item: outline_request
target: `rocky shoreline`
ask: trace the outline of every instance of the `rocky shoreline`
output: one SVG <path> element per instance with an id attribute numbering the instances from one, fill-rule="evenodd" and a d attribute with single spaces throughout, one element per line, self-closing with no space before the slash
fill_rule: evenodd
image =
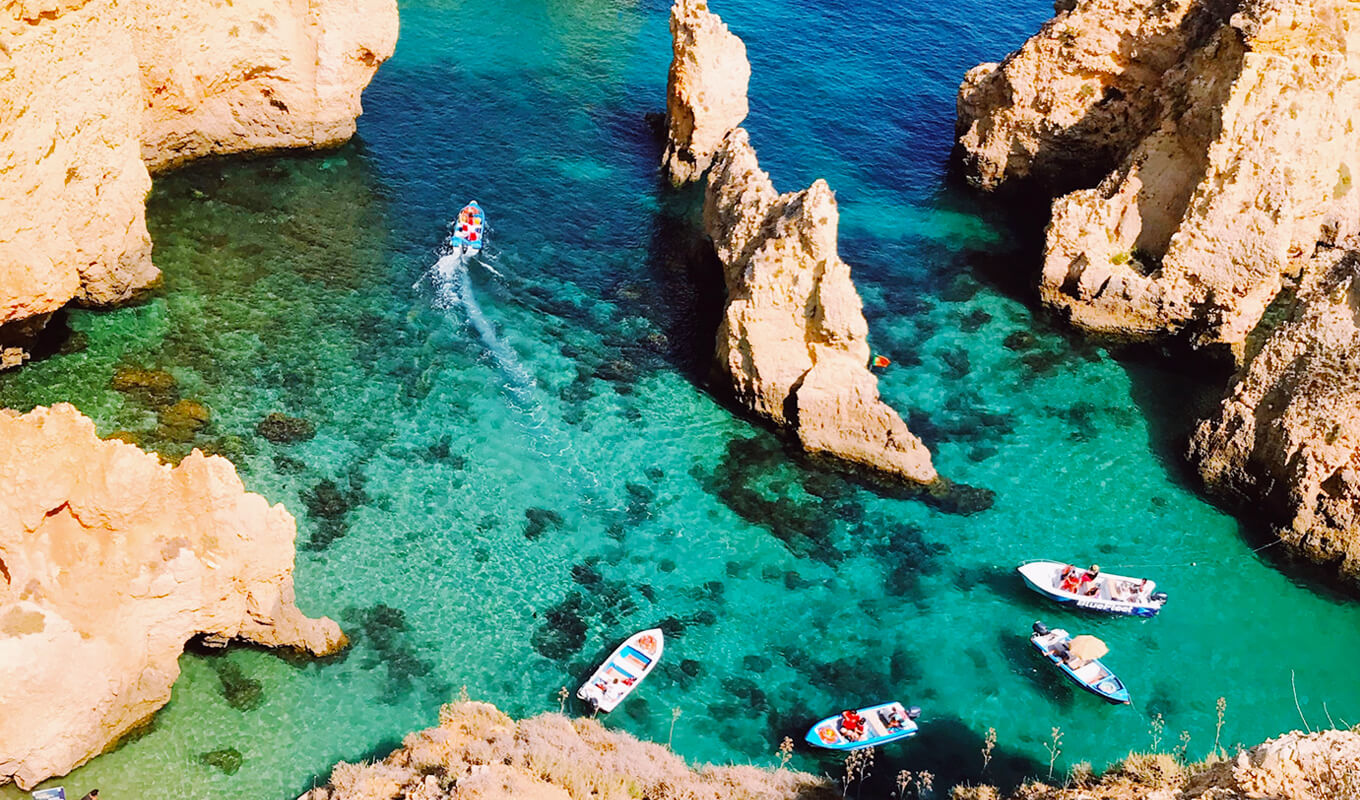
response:
<path id="1" fill-rule="evenodd" d="M 202 156 L 334 145 L 353 136 L 363 88 L 394 49 L 398 26 L 396 0 L 341 0 L 286 6 L 254 0 L 212 6 L 210 11 L 157 0 L 60 0 L 10 3 L 0 15 L 0 77 L 0 128 L 0 217 L 6 228 L 0 239 L 0 369 L 18 366 L 52 314 L 70 302 L 100 307 L 125 301 L 158 282 L 143 209 L 152 174 Z"/>
<path id="2" fill-rule="evenodd" d="M 969 72 L 958 92 L 958 136 L 962 164 L 969 180 L 984 191 L 1012 188 L 1054 194 L 1040 277 L 1040 299 L 1073 326 L 1105 338 L 1126 341 L 1174 341 L 1234 360 L 1240 369 L 1216 416 L 1201 423 L 1188 452 L 1212 492 L 1270 507 L 1279 537 L 1313 560 L 1337 564 L 1343 574 L 1360 578 L 1360 440 L 1355 325 L 1347 320 L 1356 249 L 1360 247 L 1360 192 L 1352 189 L 1360 154 L 1348 112 L 1358 100 L 1360 10 L 1344 2 L 1184 0 L 1065 0 L 1042 30 L 1000 64 L 982 64 Z"/>
<path id="3" fill-rule="evenodd" d="M 245 490 L 230 461 L 195 451 L 173 468 L 130 444 L 97 438 L 93 423 L 68 404 L 23 413 L 0 411 L 0 709 L 0 784 L 13 779 L 22 789 L 67 772 L 99 754 L 169 701 L 185 645 L 192 639 L 220 648 L 232 640 L 293 649 L 317 656 L 338 652 L 348 641 L 332 619 L 309 619 L 295 606 L 292 577 L 296 525 L 285 509 Z"/>

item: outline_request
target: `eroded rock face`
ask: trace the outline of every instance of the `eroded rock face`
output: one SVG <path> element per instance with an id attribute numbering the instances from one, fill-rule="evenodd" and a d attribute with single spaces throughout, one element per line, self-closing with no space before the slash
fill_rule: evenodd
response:
<path id="1" fill-rule="evenodd" d="M 719 17 L 708 10 L 706 0 L 678 0 L 671 8 L 670 24 L 673 48 L 673 57 L 668 80 L 667 124 L 668 140 L 662 164 L 672 183 L 677 186 L 696 180 L 708 169 L 726 134 L 744 120 L 748 112 L 747 92 L 750 70 L 744 43 L 728 29 Z"/>
<path id="2" fill-rule="evenodd" d="M 245 490 L 229 461 L 195 452 L 173 469 L 130 444 L 97 438 L 92 422 L 64 403 L 25 414 L 0 410 L 0 709 L 0 784 L 12 779 L 25 789 L 48 777 L 63 774 L 97 754 L 168 701 L 185 643 L 197 635 L 214 644 L 236 639 L 323 655 L 342 648 L 347 640 L 333 620 L 306 618 L 294 603 L 292 579 L 295 525 L 287 510 Z"/>
<path id="3" fill-rule="evenodd" d="M 1335 251 L 1316 260 L 1325 263 L 1310 271 L 1298 293 L 1297 306 L 1290 319 L 1277 326 L 1224 399 L 1217 415 L 1201 423 L 1191 439 L 1190 454 L 1207 484 L 1216 491 L 1245 499 L 1263 499 L 1280 510 L 1279 536 L 1317 561 L 1339 563 L 1343 572 L 1360 578 L 1360 253 Z"/>
<path id="4" fill-rule="evenodd" d="M 487 703 L 465 702 L 444 706 L 437 727 L 407 736 L 402 747 L 382 761 L 371 765 L 338 764 L 328 785 L 311 790 L 298 800 L 387 800 L 398 797 L 426 800 L 586 800 L 605 797 L 686 797 L 701 800 L 747 799 L 752 800 L 831 800 L 839 795 L 827 781 L 809 774 L 744 766 L 690 768 L 683 760 L 660 745 L 640 741 L 626 734 L 608 731 L 596 721 L 549 714 L 517 722 Z"/>
<path id="5" fill-rule="evenodd" d="M 895 412 L 880 399 L 876 377 L 868 370 L 867 326 L 848 266 L 837 254 L 838 211 L 831 189 L 820 179 L 805 191 L 780 195 L 760 166 L 745 130 L 739 128 L 728 134 L 709 174 L 703 221 L 724 268 L 728 302 L 718 332 L 717 361 L 730 379 L 737 400 L 757 414 L 796 432 L 807 451 L 838 457 L 916 483 L 930 483 L 937 478 L 927 449 Z"/>
<path id="6" fill-rule="evenodd" d="M 960 95 L 961 142 L 976 183 L 988 188 L 1074 157 L 1112 170 L 1097 186 L 1058 198 L 1048 232 L 1041 289 L 1043 300 L 1087 330 L 1130 340 L 1181 333 L 1198 346 L 1223 347 L 1241 358 L 1247 339 L 1289 275 L 1303 270 L 1318 244 L 1335 245 L 1354 235 L 1360 223 L 1360 202 L 1352 182 L 1360 163 L 1360 139 L 1353 135 L 1360 87 L 1360 8 L 1343 0 L 1276 0 L 1149 2 L 1093 0 L 1061 14 L 1001 69 L 971 73 Z M 1119 105 L 1139 109 L 1109 131 L 1110 149 L 1088 144 L 1080 121 L 1095 114 L 1110 87 L 1119 91 Z M 1066 29 L 1079 42 L 1098 42 L 1110 64 L 1136 58 L 1165 70 L 1139 70 L 1139 81 L 1121 83 L 1131 72 L 1092 71 L 1090 46 L 1064 49 L 1053 42 Z M 1150 18 L 1133 39 L 1110 42 L 1104 30 L 1125 30 L 1142 14 Z M 1150 28 L 1174 23 L 1174 33 L 1147 38 Z M 1176 9 L 1177 20 L 1157 10 Z"/>
<path id="7" fill-rule="evenodd" d="M 249 0 L 213 5 L 188 5 L 161 0 L 13 0 L 0 11 L 0 327 L 41 318 L 71 301 L 99 305 L 121 302 L 158 279 L 144 217 L 144 199 L 150 187 L 149 172 L 204 155 L 338 143 L 352 135 L 361 93 L 379 64 L 393 53 L 398 17 L 394 0 L 326 0 L 322 2 Z M 22 354 L 10 353 L 0 365 L 22 363 Z"/>

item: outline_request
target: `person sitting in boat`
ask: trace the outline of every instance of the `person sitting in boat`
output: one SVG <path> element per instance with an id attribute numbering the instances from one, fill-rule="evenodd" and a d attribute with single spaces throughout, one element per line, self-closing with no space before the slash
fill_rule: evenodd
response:
<path id="1" fill-rule="evenodd" d="M 902 712 L 896 708 L 892 708 L 887 711 L 884 720 L 886 727 L 890 730 L 900 730 L 905 726 L 906 719 Z"/>
<path id="2" fill-rule="evenodd" d="M 1088 597 L 1098 595 L 1099 589 L 1098 578 L 1100 574 L 1100 566 L 1094 564 L 1081 576 L 1079 584 L 1081 594 Z"/>
<path id="3" fill-rule="evenodd" d="M 1142 602 L 1147 595 L 1148 579 L 1144 578 L 1136 584 L 1130 582 L 1129 587 L 1130 593 L 1129 602 Z"/>
<path id="4" fill-rule="evenodd" d="M 847 710 L 842 712 L 839 724 L 842 735 L 848 740 L 853 741 L 857 741 L 864 735 L 865 723 L 862 717 L 855 710 Z"/>
<path id="5" fill-rule="evenodd" d="M 1064 565 L 1060 577 L 1059 590 L 1066 592 L 1074 592 L 1079 588 L 1081 573 L 1074 565 Z"/>

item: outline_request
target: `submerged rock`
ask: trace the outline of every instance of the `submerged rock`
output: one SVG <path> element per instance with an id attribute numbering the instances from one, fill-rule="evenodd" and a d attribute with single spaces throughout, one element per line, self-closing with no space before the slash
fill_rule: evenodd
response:
<path id="1" fill-rule="evenodd" d="M 664 747 L 605 729 L 598 721 L 547 714 L 517 722 L 487 703 L 463 702 L 443 706 L 437 727 L 406 736 L 402 747 L 375 764 L 337 764 L 327 785 L 305 793 L 299 800 L 375 800 L 402 797 L 426 800 L 478 799 L 485 800 L 589 800 L 618 797 L 771 800 L 830 800 L 840 796 L 828 780 L 805 773 L 748 766 L 691 766 Z"/>
<path id="2" fill-rule="evenodd" d="M 158 0 L 65 0 L 10 4 L 0 18 L 0 46 L 7 72 L 0 84 L 0 118 L 6 119 L 0 143 L 0 341 L 17 322 L 45 317 L 71 300 L 99 306 L 123 301 L 158 281 L 143 209 L 152 171 L 205 155 L 336 144 L 353 135 L 361 92 L 380 63 L 392 54 L 398 29 L 395 0 L 333 0 L 285 5 L 259 0 L 195 6 Z M 23 362 L 22 346 L 0 347 L 0 368 Z"/>
<path id="3" fill-rule="evenodd" d="M 1340 0 L 1253 0 L 1239 4 L 1218 0 L 1095 0 L 1071 4 L 1003 65 L 983 65 L 970 73 L 959 93 L 960 144 L 971 179 L 987 189 L 1030 176 L 1052 184 L 1063 175 L 1078 175 L 1087 188 L 1055 200 L 1045 251 L 1040 296 L 1081 328 L 1128 340 L 1182 334 L 1199 346 L 1220 346 L 1241 358 L 1247 338 L 1291 274 L 1317 268 L 1310 263 L 1318 244 L 1335 245 L 1360 231 L 1360 195 L 1352 187 L 1360 162 L 1360 139 L 1353 134 L 1350 110 L 1360 102 L 1360 7 Z"/>
<path id="4" fill-rule="evenodd" d="M 246 491 L 229 461 L 195 452 L 173 469 L 130 444 L 96 438 L 94 424 L 71 406 L 64 404 L 23 414 L 0 410 L 0 709 L 0 783 L 12 779 L 25 788 L 86 762 L 168 702 L 184 644 L 195 636 L 214 646 L 236 639 L 323 655 L 343 648 L 347 640 L 333 620 L 307 618 L 294 604 L 292 577 L 295 525 L 286 510 Z"/>
<path id="5" fill-rule="evenodd" d="M 1343 572 L 1360 579 L 1360 252 L 1331 253 L 1332 267 L 1323 275 L 1312 275 L 1299 290 L 1295 312 L 1274 330 L 1224 399 L 1216 415 L 1200 423 L 1191 440 L 1190 453 L 1206 483 L 1217 492 L 1249 500 L 1263 499 L 1276 509 L 1278 536 L 1317 561 L 1338 563 Z"/>
<path id="6" fill-rule="evenodd" d="M 671 9 L 670 26 L 672 36 L 673 56 L 668 79 L 667 124 L 667 144 L 662 164 L 673 185 L 679 186 L 698 179 L 709 167 L 725 136 L 745 119 L 748 112 L 747 90 L 750 75 L 745 46 L 741 39 L 730 32 L 719 17 L 708 10 L 706 0 L 677 0 Z"/>
<path id="7" fill-rule="evenodd" d="M 308 440 L 315 436 L 315 424 L 304 418 L 292 417 L 279 412 L 271 412 L 257 424 L 256 430 L 259 435 L 274 443 L 292 443 Z"/>
<path id="8" fill-rule="evenodd" d="M 928 483 L 937 479 L 928 451 L 893 409 L 880 400 L 876 378 L 869 370 L 868 329 L 848 265 L 837 256 L 837 206 L 829 186 L 820 179 L 805 191 L 780 195 L 760 166 L 745 130 L 738 128 L 728 135 L 710 171 L 703 221 L 724 268 L 728 302 L 718 331 L 717 360 L 730 379 L 736 399 L 757 414 L 795 432 L 806 450 L 863 465 L 911 482 Z"/>

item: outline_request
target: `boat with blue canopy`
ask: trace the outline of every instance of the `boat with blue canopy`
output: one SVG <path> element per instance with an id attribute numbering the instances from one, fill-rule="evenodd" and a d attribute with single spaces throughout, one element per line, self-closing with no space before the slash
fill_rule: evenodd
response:
<path id="1" fill-rule="evenodd" d="M 919 731 L 916 721 L 920 714 L 919 707 L 904 707 L 901 703 L 894 701 L 842 713 L 819 721 L 807 733 L 805 739 L 809 744 L 821 748 L 846 751 L 878 746 L 913 736 Z"/>
<path id="2" fill-rule="evenodd" d="M 1144 617 L 1154 617 L 1163 607 L 1167 599 L 1166 592 L 1156 591 L 1156 583 L 1146 578 L 1134 578 L 1104 573 L 1096 566 L 1083 570 L 1069 564 L 1043 560 L 1035 560 L 1022 563 L 1017 570 L 1032 590 L 1060 604 L 1070 607 L 1108 613 Z"/>
<path id="3" fill-rule="evenodd" d="M 1113 704 L 1131 704 L 1131 696 L 1122 681 L 1099 660 L 1109 651 L 1105 644 L 1095 636 L 1085 635 L 1073 637 L 1063 629 L 1049 629 L 1041 622 L 1036 621 L 1033 626 L 1033 634 L 1030 639 L 1035 648 L 1070 680 L 1085 690 Z"/>
<path id="4" fill-rule="evenodd" d="M 656 666 L 664 649 L 664 636 L 661 629 L 655 628 L 633 634 L 611 654 L 579 689 L 576 696 L 598 711 L 610 712 L 622 702 Z"/>

